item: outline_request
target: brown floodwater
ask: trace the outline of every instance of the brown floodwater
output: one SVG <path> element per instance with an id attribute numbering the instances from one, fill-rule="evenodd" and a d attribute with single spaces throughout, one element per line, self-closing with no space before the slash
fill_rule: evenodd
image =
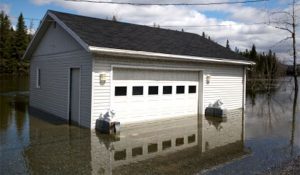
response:
<path id="1" fill-rule="evenodd" d="M 300 154 L 300 105 L 294 103 L 292 78 L 287 77 L 277 90 L 268 95 L 263 93 L 255 95 L 255 98 L 247 98 L 247 107 L 245 113 L 241 110 L 229 111 L 226 119 L 219 119 L 202 116 L 192 116 L 166 120 L 122 126 L 120 136 L 111 136 L 100 134 L 92 130 L 69 125 L 64 122 L 29 113 L 28 90 L 28 77 L 1 76 L 0 81 L 0 174 L 131 174 L 256 174 L 289 160 Z"/>

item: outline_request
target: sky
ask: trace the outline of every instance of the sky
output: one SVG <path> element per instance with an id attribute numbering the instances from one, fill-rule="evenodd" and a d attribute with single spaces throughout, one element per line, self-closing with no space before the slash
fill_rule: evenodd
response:
<path id="1" fill-rule="evenodd" d="M 106 19 L 111 19 L 114 15 L 119 21 L 152 26 L 157 23 L 163 28 L 168 28 L 174 30 L 179 30 L 183 29 L 187 32 L 196 33 L 200 35 L 204 32 L 221 45 L 225 46 L 227 38 L 233 51 L 236 47 L 243 51 L 250 48 L 254 43 L 259 52 L 266 52 L 270 49 L 276 52 L 283 62 L 287 64 L 291 64 L 291 40 L 280 41 L 291 35 L 286 31 L 278 29 L 275 26 L 286 27 L 281 24 L 269 24 L 270 21 L 289 20 L 289 18 L 285 15 L 274 13 L 280 11 L 290 11 L 289 0 L 272 0 L 261 2 L 238 4 L 195 6 L 137 6 L 80 2 L 74 2 L 62 0 L 0 0 L 0 10 L 4 10 L 8 15 L 15 26 L 17 19 L 21 12 L 24 16 L 28 28 L 32 28 L 34 32 L 38 28 L 40 21 L 46 13 L 48 9 Z M 195 3 L 242 1 L 242 0 L 182 0 L 107 0 L 105 1 L 151 3 L 155 2 L 164 3 L 178 3 L 182 2 Z M 296 5 L 296 14 L 300 16 L 300 5 Z M 300 42 L 297 42 L 297 51 L 300 47 Z M 297 40 L 300 40 L 300 33 L 297 38 Z M 300 32 L 299 28 L 297 28 L 298 33 Z"/>

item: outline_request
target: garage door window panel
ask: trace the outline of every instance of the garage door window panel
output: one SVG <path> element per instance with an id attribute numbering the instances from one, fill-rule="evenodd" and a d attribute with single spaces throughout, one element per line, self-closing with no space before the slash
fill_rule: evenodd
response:
<path id="1" fill-rule="evenodd" d="M 149 86 L 148 90 L 148 94 L 151 95 L 158 95 L 158 86 Z"/>
<path id="2" fill-rule="evenodd" d="M 166 94 L 172 94 L 172 86 L 163 86 L 163 92 L 164 96 Z"/>
<path id="3" fill-rule="evenodd" d="M 127 94 L 127 87 L 125 86 L 116 86 L 115 89 L 115 96 L 126 96 Z"/>
<path id="4" fill-rule="evenodd" d="M 138 95 L 143 95 L 143 86 L 133 86 L 132 89 L 132 95 L 135 95 L 133 96 Z"/>
<path id="5" fill-rule="evenodd" d="M 185 86 L 177 86 L 176 89 L 176 94 L 184 94 L 185 90 Z"/>
<path id="6" fill-rule="evenodd" d="M 196 86 L 195 85 L 191 85 L 190 87 L 189 85 L 189 93 L 196 93 Z"/>

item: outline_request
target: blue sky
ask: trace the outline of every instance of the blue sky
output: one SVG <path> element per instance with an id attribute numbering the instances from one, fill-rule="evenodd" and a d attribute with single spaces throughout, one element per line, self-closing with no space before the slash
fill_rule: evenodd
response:
<path id="1" fill-rule="evenodd" d="M 1 3 L 6 4 L 9 6 L 9 15 L 14 24 L 16 23 L 17 19 L 17 17 L 21 14 L 19 13 L 23 13 L 23 15 L 26 19 L 26 23 L 28 27 L 30 23 L 30 22 L 29 18 L 38 19 L 42 19 L 48 9 L 54 9 L 58 11 L 72 12 L 72 10 L 69 10 L 57 5 L 53 4 L 41 5 L 37 5 L 32 2 L 33 1 L 27 0 L 1 0 Z M 34 27 L 37 28 L 39 24 L 39 21 L 35 20 L 34 21 Z"/>
<path id="2" fill-rule="evenodd" d="M 61 0 L 0 0 L 0 10 L 4 10 L 9 14 L 14 26 L 21 11 L 26 19 L 26 23 L 29 28 L 30 20 L 28 18 L 41 19 L 48 9 L 107 19 L 111 19 L 113 15 L 117 17 L 117 20 L 127 22 L 145 25 L 153 26 L 154 22 L 162 27 L 167 26 L 174 26 L 172 27 L 164 27 L 175 30 L 179 30 L 183 29 L 188 32 L 197 33 L 201 35 L 203 31 L 215 41 L 224 46 L 227 39 L 230 41 L 231 48 L 237 47 L 242 50 L 251 48 L 252 44 L 255 44 L 258 50 L 266 52 L 270 49 L 276 52 L 284 58 L 290 58 L 289 51 L 290 42 L 287 41 L 275 46 L 273 45 L 289 35 L 285 31 L 279 30 L 270 25 L 256 25 L 257 22 L 268 22 L 273 16 L 270 15 L 272 11 L 279 10 L 288 9 L 288 0 L 271 0 L 264 2 L 229 5 L 199 6 L 144 6 L 140 7 L 124 5 L 116 5 L 72 2 Z M 127 2 L 156 2 L 153 0 L 117 0 Z M 186 2 L 186 0 L 162 0 L 159 2 L 182 2 Z M 210 2 L 239 1 L 237 0 L 211 0 Z M 33 20 L 34 24 L 33 28 L 36 29 L 39 24 L 39 20 Z M 189 2 L 203 2 L 207 3 L 207 0 L 189 0 Z M 206 26 L 204 27 L 196 27 L 192 28 L 187 26 Z"/>

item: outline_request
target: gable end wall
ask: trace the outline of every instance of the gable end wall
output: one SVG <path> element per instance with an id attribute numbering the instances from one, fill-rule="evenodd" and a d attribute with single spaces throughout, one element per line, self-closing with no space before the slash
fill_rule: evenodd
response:
<path id="1" fill-rule="evenodd" d="M 52 23 L 44 35 L 31 58 L 30 77 L 30 106 L 54 115 L 67 120 L 68 119 L 69 91 L 69 82 L 70 68 L 80 68 L 81 78 L 80 84 L 81 88 L 80 95 L 80 125 L 87 127 L 90 127 L 91 110 L 91 84 L 92 60 L 91 55 L 87 52 L 63 29 L 57 24 Z M 36 88 L 37 71 L 38 67 L 41 71 L 41 88 Z"/>

